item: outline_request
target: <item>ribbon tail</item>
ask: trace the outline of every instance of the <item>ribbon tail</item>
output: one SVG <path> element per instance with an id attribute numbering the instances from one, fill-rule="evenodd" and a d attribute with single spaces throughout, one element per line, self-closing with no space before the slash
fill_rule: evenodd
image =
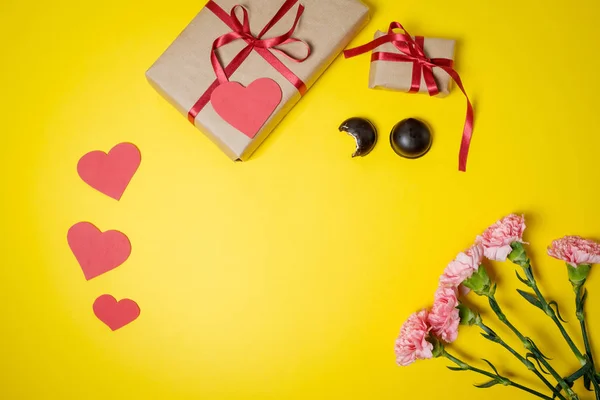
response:
<path id="1" fill-rule="evenodd" d="M 459 75 L 452 67 L 441 67 L 451 76 L 465 96 L 467 103 L 467 110 L 459 154 L 459 170 L 462 172 L 466 172 L 467 161 L 471 142 L 474 124 L 474 111 L 471 103 L 465 90 Z"/>
<path id="2" fill-rule="evenodd" d="M 459 171 L 466 172 L 467 161 L 471 142 L 473 129 L 474 119 L 474 113 L 472 105 L 467 98 L 467 112 L 461 145 L 459 153 Z"/>

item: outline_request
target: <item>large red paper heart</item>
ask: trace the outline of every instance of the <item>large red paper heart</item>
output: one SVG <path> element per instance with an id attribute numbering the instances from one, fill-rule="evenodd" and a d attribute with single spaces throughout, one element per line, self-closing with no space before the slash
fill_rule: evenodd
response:
<path id="1" fill-rule="evenodd" d="M 119 201 L 138 168 L 141 162 L 141 155 L 139 149 L 134 145 L 130 143 L 120 143 L 111 149 L 108 154 L 101 151 L 93 151 L 84 155 L 79 161 L 77 167 L 78 173 L 82 180 L 95 189 L 106 195 Z"/>
<path id="2" fill-rule="evenodd" d="M 72 251 L 79 263 L 86 279 L 89 280 L 107 272 L 119 266 L 125 262 L 131 253 L 131 245 L 129 240 L 126 235 L 118 231 L 113 230 L 102 232 L 92 224 L 88 222 L 81 222 L 74 225 L 69 229 L 67 237 L 68 243 Z"/>
<path id="3" fill-rule="evenodd" d="M 275 110 L 280 103 L 282 98 L 282 92 L 280 87 L 274 80 L 267 78 L 260 78 L 246 87 L 236 82 L 227 82 L 217 87 L 213 92 L 211 96 L 211 102 L 214 109 L 224 120 L 250 138 L 254 138 L 259 131 Z"/>
<path id="4" fill-rule="evenodd" d="M 140 314 L 140 309 L 136 302 L 130 299 L 124 299 L 117 301 L 112 295 L 105 294 L 96 299 L 93 305 L 93 311 L 97 318 L 107 325 L 110 329 L 114 331 L 128 324 L 137 319 Z"/>

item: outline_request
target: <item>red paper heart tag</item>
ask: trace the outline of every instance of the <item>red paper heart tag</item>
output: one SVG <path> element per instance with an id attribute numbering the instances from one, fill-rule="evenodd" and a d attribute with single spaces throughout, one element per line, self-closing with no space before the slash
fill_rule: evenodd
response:
<path id="1" fill-rule="evenodd" d="M 112 295 L 105 294 L 96 299 L 93 305 L 93 310 L 96 317 L 108 326 L 113 331 L 119 329 L 137 319 L 140 314 L 140 308 L 135 301 L 128 299 L 124 299 L 117 301 Z"/>
<path id="2" fill-rule="evenodd" d="M 126 235 L 118 231 L 113 230 L 102 232 L 92 224 L 88 222 L 81 222 L 72 226 L 69 230 L 67 236 L 68 243 L 72 251 L 79 263 L 86 279 L 89 280 L 107 272 L 119 266 L 126 261 L 131 252 L 131 245 L 129 240 Z"/>
<path id="3" fill-rule="evenodd" d="M 261 78 L 256 80 L 246 87 L 236 82 L 227 82 L 220 85 L 214 90 L 211 96 L 211 102 L 214 109 L 221 118 L 244 134 L 250 138 L 253 139 L 276 109 L 280 103 L 282 98 L 282 92 L 279 86 L 274 80 L 267 78 Z"/>
<path id="4" fill-rule="evenodd" d="M 119 201 L 138 168 L 141 162 L 141 155 L 139 149 L 134 145 L 130 143 L 121 143 L 112 148 L 108 154 L 101 151 L 93 151 L 84 155 L 79 161 L 77 167 L 78 173 L 82 180 L 95 189 L 106 195 Z"/>

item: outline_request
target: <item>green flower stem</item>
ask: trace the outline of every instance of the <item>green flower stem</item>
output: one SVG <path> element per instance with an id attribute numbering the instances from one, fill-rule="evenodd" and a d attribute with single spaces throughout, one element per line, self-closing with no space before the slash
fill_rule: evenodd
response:
<path id="1" fill-rule="evenodd" d="M 553 309 L 543 295 L 539 289 L 533 273 L 530 261 L 526 254 L 524 247 L 521 243 L 513 243 L 513 251 L 509 256 L 509 260 L 518 265 L 522 268 L 526 276 L 529 285 L 533 290 L 542 304 L 543 310 L 554 322 L 560 331 L 563 337 L 577 358 L 581 365 L 585 365 L 588 361 L 579 350 L 567 332 Z"/>
<path id="2" fill-rule="evenodd" d="M 586 350 L 586 354 L 587 354 L 591 364 L 594 365 L 593 357 L 591 352 L 591 348 L 587 331 L 586 323 L 584 318 L 580 319 L 580 325 L 582 332 L 584 342 Z"/>
<path id="3" fill-rule="evenodd" d="M 579 321 L 584 341 L 587 356 L 593 366 L 594 363 L 590 344 L 586 326 L 584 310 L 584 295 L 583 286 L 586 280 L 574 286 L 574 290 L 576 295 L 576 314 Z"/>
<path id="4" fill-rule="evenodd" d="M 581 353 L 563 326 L 555 311 L 540 291 L 532 271 L 531 262 L 527 256 L 526 251 L 521 243 L 516 242 L 512 244 L 513 251 L 509 254 L 508 259 L 515 264 L 519 265 L 523 270 L 526 276 L 528 286 L 531 287 L 538 298 L 541 304 L 543 311 L 552 319 L 581 365 L 584 366 L 588 363 L 592 363 L 593 361 Z M 596 399 L 600 400 L 600 379 L 596 374 L 594 369 L 591 368 L 586 374 L 589 380 L 593 383 L 596 394 Z M 588 333 L 584 333 L 584 343 Z M 589 339 L 586 347 L 589 346 Z M 577 299 L 581 298 L 578 295 Z"/>
<path id="5" fill-rule="evenodd" d="M 544 297 L 539 289 L 531 271 L 530 265 L 528 269 L 531 277 L 532 288 L 538 297 L 541 302 L 545 312 L 554 322 L 560 331 L 565 340 L 582 365 L 585 365 L 587 362 L 586 358 L 581 353 L 572 340 L 561 322 L 558 318 L 554 309 L 550 306 L 548 302 Z"/>
<path id="6" fill-rule="evenodd" d="M 487 293 L 490 305 L 492 309 L 496 314 L 501 322 L 505 324 L 519 339 L 523 343 L 524 347 L 532 353 L 535 357 L 550 373 L 566 393 L 569 399 L 574 400 L 578 400 L 579 398 L 576 393 L 572 390 L 561 376 L 551 366 L 531 339 L 524 336 L 507 318 L 501 309 L 495 298 L 493 293 Z"/>
<path id="7" fill-rule="evenodd" d="M 487 326 L 480 319 L 476 321 L 476 325 L 480 327 L 485 333 L 484 337 L 485 337 L 489 340 L 499 344 L 507 350 L 513 355 L 522 363 L 526 366 L 526 368 L 534 373 L 558 398 L 562 400 L 567 400 L 560 392 L 556 392 L 553 384 L 547 380 L 541 372 L 537 370 L 534 364 L 530 361 L 522 356 L 514 349 L 500 338 L 492 329 Z"/>
<path id="8" fill-rule="evenodd" d="M 595 395 L 596 399 L 600 399 L 600 386 L 598 382 L 598 378 L 595 372 L 595 366 L 585 320 L 584 305 L 586 296 L 583 287 L 585 283 L 585 278 L 584 280 L 573 285 L 576 296 L 576 314 L 580 324 L 587 357 L 591 365 L 589 377 L 594 387 Z"/>
<path id="9" fill-rule="evenodd" d="M 512 386 L 533 395 L 543 399 L 550 400 L 554 399 L 539 392 L 527 387 L 514 382 L 509 379 L 496 374 L 485 371 L 472 366 L 458 359 L 450 354 L 444 350 L 443 356 L 447 358 L 458 366 L 463 370 L 467 370 L 475 372 L 490 378 L 505 386 Z"/>

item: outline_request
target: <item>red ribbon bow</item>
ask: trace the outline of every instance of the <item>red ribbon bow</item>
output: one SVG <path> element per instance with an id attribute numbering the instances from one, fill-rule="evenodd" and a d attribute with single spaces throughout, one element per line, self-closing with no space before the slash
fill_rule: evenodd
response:
<path id="1" fill-rule="evenodd" d="M 270 20 L 256 38 L 250 30 L 249 15 L 247 10 L 241 5 L 235 5 L 228 14 L 212 0 L 205 6 L 231 28 L 232 32 L 226 33 L 214 41 L 211 51 L 211 62 L 217 78 L 190 110 L 188 114 L 188 119 L 193 125 L 197 116 L 210 100 L 211 94 L 219 85 L 228 81 L 230 76 L 237 70 L 251 53 L 255 51 L 261 56 L 293 85 L 297 88 L 301 95 L 305 94 L 307 90 L 305 83 L 283 64 L 272 52 L 277 52 L 296 62 L 302 62 L 310 56 L 310 47 L 306 42 L 292 37 L 300 18 L 304 11 L 304 6 L 300 4 L 291 29 L 283 35 L 272 38 L 263 39 L 264 35 L 291 10 L 298 0 L 286 0 L 274 17 Z M 218 49 L 236 40 L 244 40 L 248 45 L 239 52 L 227 66 L 223 67 L 217 56 Z M 275 47 L 298 42 L 303 43 L 307 49 L 307 55 L 302 58 L 295 57 Z M 236 12 L 239 7 L 243 12 L 243 22 L 238 19 Z"/>
<path id="2" fill-rule="evenodd" d="M 422 76 L 425 81 L 429 94 L 434 96 L 440 93 L 432 71 L 435 66 L 441 68 L 449 74 L 466 97 L 467 103 L 467 110 L 459 156 L 459 170 L 465 172 L 473 129 L 474 117 L 473 108 L 458 73 L 453 68 L 453 61 L 445 58 L 428 58 L 423 50 L 424 39 L 421 35 L 413 38 L 399 22 L 392 22 L 386 35 L 380 37 L 364 45 L 344 51 L 345 58 L 349 58 L 369 52 L 386 43 L 391 43 L 402 53 L 376 52 L 372 54 L 371 61 L 413 62 L 413 72 L 410 93 L 415 93 L 420 90 Z M 395 33 L 393 29 L 400 29 L 405 33 Z"/>

